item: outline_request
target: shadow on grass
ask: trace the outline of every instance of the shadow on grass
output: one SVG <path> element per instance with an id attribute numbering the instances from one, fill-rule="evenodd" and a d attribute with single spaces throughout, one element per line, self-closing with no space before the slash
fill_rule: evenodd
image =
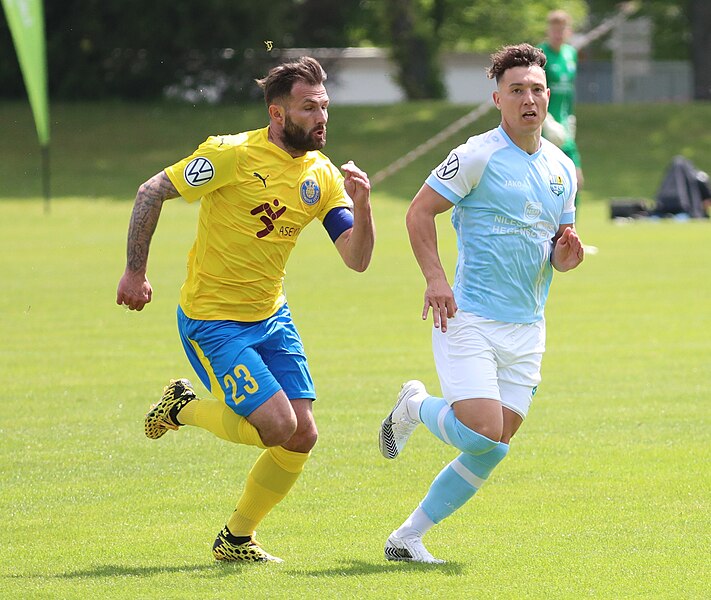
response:
<path id="1" fill-rule="evenodd" d="M 54 575 L 56 579 L 105 578 L 130 576 L 139 577 L 149 577 L 166 573 L 203 573 L 213 576 L 227 575 L 243 569 L 253 567 L 258 565 L 214 562 L 191 565 L 171 566 L 157 566 L 135 567 L 109 564 L 87 569 L 78 570 Z"/>
<path id="2" fill-rule="evenodd" d="M 271 563 L 260 564 L 242 563 L 217 563 L 173 566 L 157 566 L 135 567 L 109 564 L 52 575 L 56 579 L 106 578 L 131 576 L 136 577 L 150 577 L 166 573 L 196 573 L 211 577 L 223 577 L 242 572 L 247 569 L 262 568 L 272 568 L 283 569 L 285 565 L 278 565 Z M 322 569 L 294 568 L 287 567 L 289 575 L 298 575 L 306 577 L 336 576 L 351 576 L 374 575 L 399 571 L 434 571 L 447 575 L 460 575 L 463 571 L 463 566 L 455 562 L 440 564 L 428 564 L 401 562 L 395 563 L 373 562 L 358 560 L 342 560 L 338 565 Z M 12 578 L 25 578 L 28 576 L 16 575 Z"/>
<path id="3" fill-rule="evenodd" d="M 442 564 L 429 564 L 406 562 L 372 562 L 357 560 L 342 560 L 340 565 L 323 569 L 290 569 L 291 574 L 313 577 L 328 576 L 355 576 L 391 573 L 397 571 L 434 571 L 447 575 L 460 575 L 464 570 L 462 565 L 456 562 L 450 562 Z"/>

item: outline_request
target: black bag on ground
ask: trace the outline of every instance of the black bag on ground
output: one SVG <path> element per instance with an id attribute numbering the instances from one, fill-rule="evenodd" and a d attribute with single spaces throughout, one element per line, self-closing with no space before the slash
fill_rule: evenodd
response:
<path id="1" fill-rule="evenodd" d="M 630 198 L 619 198 L 611 201 L 610 206 L 610 218 L 639 218 L 649 216 L 649 208 L 647 203 L 644 199 Z"/>
<path id="2" fill-rule="evenodd" d="M 705 200 L 711 200 L 711 192 L 708 185 L 708 175 L 695 167 L 692 162 L 681 156 L 676 156 L 669 167 L 657 193 L 656 205 L 651 215 L 663 217 L 684 214 L 692 218 L 708 218 L 704 204 Z"/>

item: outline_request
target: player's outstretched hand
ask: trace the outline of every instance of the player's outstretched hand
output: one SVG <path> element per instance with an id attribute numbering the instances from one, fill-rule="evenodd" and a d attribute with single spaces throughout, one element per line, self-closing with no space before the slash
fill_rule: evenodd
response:
<path id="1" fill-rule="evenodd" d="M 553 250 L 552 264 L 556 270 L 563 272 L 576 268 L 584 259 L 584 249 L 581 241 L 574 229 L 567 227 L 558 239 Z"/>
<path id="2" fill-rule="evenodd" d="M 126 305 L 129 309 L 139 311 L 143 309 L 145 305 L 151 301 L 152 297 L 152 288 L 145 275 L 136 274 L 127 270 L 122 277 L 118 284 L 116 304 L 121 305 Z"/>
<path id="3" fill-rule="evenodd" d="M 451 288 L 446 280 L 438 281 L 429 283 L 425 292 L 424 304 L 422 316 L 423 321 L 427 319 L 430 307 L 432 308 L 433 320 L 434 327 L 440 329 L 443 333 L 447 331 L 447 319 L 453 318 L 458 308 Z"/>
<path id="4" fill-rule="evenodd" d="M 340 167 L 344 174 L 344 184 L 346 192 L 355 204 L 367 204 L 369 201 L 371 188 L 368 175 L 351 161 L 347 162 Z"/>

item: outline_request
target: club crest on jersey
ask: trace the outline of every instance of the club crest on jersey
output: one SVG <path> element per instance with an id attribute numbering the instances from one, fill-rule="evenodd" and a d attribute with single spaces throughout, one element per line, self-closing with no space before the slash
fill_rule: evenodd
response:
<path id="1" fill-rule="evenodd" d="M 320 188 L 316 181 L 308 179 L 301 184 L 300 191 L 300 196 L 303 202 L 308 205 L 315 205 L 320 199 Z"/>
<path id="2" fill-rule="evenodd" d="M 190 162 L 184 169 L 184 177 L 187 183 L 194 187 L 200 186 L 208 182 L 214 177 L 215 171 L 211 162 L 207 159 L 203 157 L 197 157 Z"/>
<path id="3" fill-rule="evenodd" d="M 559 175 L 552 175 L 550 178 L 550 188 L 553 193 L 557 196 L 562 195 L 564 191 L 564 187 L 563 178 Z"/>
<path id="4" fill-rule="evenodd" d="M 436 170 L 437 177 L 443 180 L 448 180 L 453 178 L 457 174 L 459 167 L 459 159 L 456 153 L 452 152 L 447 158 Z"/>

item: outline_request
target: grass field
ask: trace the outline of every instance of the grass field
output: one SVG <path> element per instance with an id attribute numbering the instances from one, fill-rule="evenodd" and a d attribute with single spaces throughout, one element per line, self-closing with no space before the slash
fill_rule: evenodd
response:
<path id="1" fill-rule="evenodd" d="M 321 438 L 296 488 L 258 530 L 267 550 L 285 559 L 282 565 L 223 566 L 212 559 L 209 547 L 231 511 L 257 450 L 225 444 L 204 431 L 185 428 L 154 443 L 142 435 L 142 415 L 170 377 L 193 376 L 176 336 L 174 312 L 197 210 L 177 199 L 166 205 L 153 244 L 149 270 L 155 301 L 140 314 L 114 305 L 116 283 L 123 269 L 126 226 L 136 185 L 229 121 L 228 109 L 192 114 L 182 107 L 59 107 L 55 138 L 56 194 L 50 213 L 44 213 L 33 171 L 36 159 L 31 123 L 22 105 L 0 105 L 0 226 L 4 247 L 0 255 L 0 371 L 4 388 L 0 412 L 0 597 L 5 598 L 694 598 L 709 598 L 710 510 L 711 225 L 706 222 L 642 222 L 618 226 L 607 218 L 606 200 L 612 196 L 652 196 L 671 155 L 683 152 L 702 167 L 711 154 L 711 135 L 691 122 L 709 117 L 707 107 L 584 108 L 589 124 L 580 132 L 589 184 L 578 227 L 587 242 L 601 249 L 574 272 L 556 275 L 548 307 L 548 347 L 541 386 L 530 415 L 505 460 L 474 500 L 427 536 L 429 549 L 449 562 L 441 566 L 394 564 L 382 560 L 382 542 L 420 500 L 433 476 L 456 454 L 424 430 L 417 431 L 401 459 L 391 463 L 379 457 L 376 431 L 403 380 L 418 376 L 435 392 L 438 388 L 429 346 L 429 327 L 419 319 L 423 284 L 402 228 L 406 203 L 440 155 L 427 157 L 373 194 L 379 241 L 371 268 L 363 275 L 347 271 L 317 224 L 304 232 L 288 266 L 288 299 L 309 354 L 320 400 L 314 405 Z M 365 121 L 366 109 L 334 109 L 329 145 L 336 162 L 352 157 L 373 172 L 467 110 L 462 107 L 424 104 L 379 110 L 382 118 Z M 443 260 L 452 265 L 455 242 L 444 217 L 439 230 Z"/>

